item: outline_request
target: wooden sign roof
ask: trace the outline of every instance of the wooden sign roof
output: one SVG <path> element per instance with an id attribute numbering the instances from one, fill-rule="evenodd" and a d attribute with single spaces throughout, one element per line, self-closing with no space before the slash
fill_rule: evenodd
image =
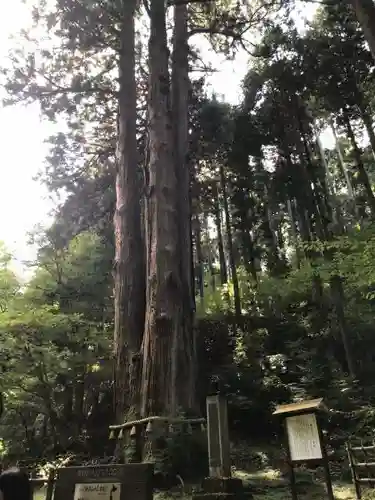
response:
<path id="1" fill-rule="evenodd" d="M 320 399 L 308 400 L 289 404 L 281 405 L 277 406 L 275 412 L 274 410 L 273 415 L 278 415 L 290 413 L 302 413 L 310 411 L 314 412 L 322 410 L 327 411 L 327 409 L 323 402 L 323 398 L 318 398 Z"/>

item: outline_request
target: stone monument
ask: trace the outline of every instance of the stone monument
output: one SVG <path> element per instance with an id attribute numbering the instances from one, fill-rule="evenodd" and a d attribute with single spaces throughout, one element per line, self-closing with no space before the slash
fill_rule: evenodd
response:
<path id="1" fill-rule="evenodd" d="M 209 477 L 205 478 L 202 483 L 202 491 L 193 495 L 193 500 L 216 500 L 220 498 L 222 500 L 233 500 L 242 499 L 244 495 L 243 485 L 241 479 L 231 477 L 230 446 L 228 426 L 227 401 L 225 397 L 219 393 L 207 397 L 206 403 L 207 409 L 207 425 L 209 468 Z M 246 495 L 247 499 L 253 497 Z"/>

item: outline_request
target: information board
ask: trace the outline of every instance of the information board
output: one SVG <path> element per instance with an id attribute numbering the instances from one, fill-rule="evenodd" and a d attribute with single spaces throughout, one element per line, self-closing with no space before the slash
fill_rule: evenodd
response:
<path id="1" fill-rule="evenodd" d="M 152 500 L 153 496 L 153 464 L 127 464 L 121 465 L 117 464 L 92 466 L 72 467 L 65 467 L 57 470 L 57 476 L 53 500 Z"/>
<path id="2" fill-rule="evenodd" d="M 305 461 L 322 459 L 322 452 L 318 428 L 315 414 L 303 414 L 286 418 L 286 423 L 291 459 L 293 461 Z"/>
<path id="3" fill-rule="evenodd" d="M 79 483 L 75 485 L 74 500 L 120 500 L 121 488 L 121 483 Z"/>

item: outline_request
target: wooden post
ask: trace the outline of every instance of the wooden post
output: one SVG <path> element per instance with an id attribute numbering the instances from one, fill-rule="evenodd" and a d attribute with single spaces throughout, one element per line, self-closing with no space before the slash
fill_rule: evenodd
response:
<path id="1" fill-rule="evenodd" d="M 326 448 L 321 424 L 322 423 L 318 422 L 318 427 L 320 442 L 321 449 L 323 458 L 322 459 L 325 475 L 327 494 L 329 500 L 335 500 L 332 485 L 331 475 L 330 473 L 329 462 Z"/>
<path id="2" fill-rule="evenodd" d="M 286 444 L 287 458 L 287 462 L 289 474 L 289 478 L 291 491 L 292 500 L 298 500 L 297 489 L 297 488 L 294 469 L 293 462 L 292 462 L 290 449 L 287 430 L 286 420 L 284 420 L 284 426 L 286 439 L 285 440 Z"/>

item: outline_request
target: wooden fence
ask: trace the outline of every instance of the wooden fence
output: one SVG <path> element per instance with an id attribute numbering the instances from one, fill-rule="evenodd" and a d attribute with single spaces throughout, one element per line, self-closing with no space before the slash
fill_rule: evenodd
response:
<path id="1" fill-rule="evenodd" d="M 362 486 L 365 485 L 370 488 L 375 488 L 375 445 L 359 445 L 353 446 L 347 442 L 346 446 L 353 484 L 354 484 L 357 500 L 361 500 L 362 496 Z"/>

